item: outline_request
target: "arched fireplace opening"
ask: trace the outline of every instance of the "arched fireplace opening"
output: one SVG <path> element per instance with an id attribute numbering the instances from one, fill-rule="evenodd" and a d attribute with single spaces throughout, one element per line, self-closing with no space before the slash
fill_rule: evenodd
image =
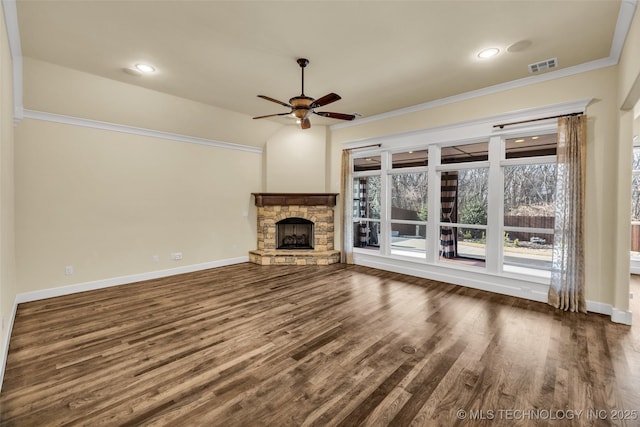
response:
<path id="1" fill-rule="evenodd" d="M 289 249 L 293 250 L 298 249 L 313 249 L 314 235 L 314 223 L 306 219 L 297 217 L 292 217 L 281 220 L 276 223 L 276 239 L 277 249 Z"/>

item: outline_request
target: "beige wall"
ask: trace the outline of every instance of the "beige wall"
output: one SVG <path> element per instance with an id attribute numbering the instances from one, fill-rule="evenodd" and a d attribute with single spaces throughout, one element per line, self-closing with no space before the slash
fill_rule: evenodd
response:
<path id="1" fill-rule="evenodd" d="M 327 154 L 327 127 L 319 125 L 313 125 L 310 129 L 301 129 L 297 126 L 285 126 L 266 141 L 266 167 L 265 192 L 326 192 Z"/>
<path id="2" fill-rule="evenodd" d="M 611 236 L 612 226 L 612 210 L 616 212 L 618 176 L 618 106 L 617 95 L 618 69 L 614 66 L 598 70 L 509 90 L 464 101 L 351 127 L 332 130 L 333 151 L 338 152 L 342 143 L 407 131 L 422 129 L 531 108 L 588 98 L 594 98 L 587 109 L 588 121 L 586 226 L 588 231 L 586 244 L 587 270 L 587 299 L 612 305 L 618 288 L 628 288 L 628 276 L 625 283 L 616 283 L 616 248 L 618 244 Z M 333 174 L 332 182 L 338 181 L 339 171 L 339 155 L 331 156 Z M 627 306 L 615 307 L 625 311 Z"/>
<path id="3" fill-rule="evenodd" d="M 25 118 L 15 130 L 16 148 L 16 231 L 17 277 L 20 293 L 98 280 L 245 257 L 256 246 L 255 213 L 251 193 L 262 190 L 262 153 L 230 149 Z M 25 108 L 241 144 L 259 146 L 282 125 L 267 121 L 253 121 L 250 117 L 37 61 L 26 59 L 25 64 Z M 172 252 L 183 252 L 183 261 L 169 259 Z M 73 276 L 65 275 L 65 266 L 73 266 Z"/>
<path id="4" fill-rule="evenodd" d="M 3 10 L 0 6 L 0 164 L 0 324 L 0 355 L 4 355 L 5 350 L 5 340 L 16 294 L 15 261 L 14 202 L 14 159 L 13 110 L 13 90 L 12 61 L 9 48 Z M 4 356 L 0 356 L 0 370 L 3 369 Z"/>
<path id="5" fill-rule="evenodd" d="M 24 58 L 24 106 L 28 109 L 126 125 L 239 144 L 262 147 L 270 136 L 282 126 L 270 120 L 254 120 L 249 116 L 132 85 L 123 83 L 29 58 Z"/>
<path id="6" fill-rule="evenodd" d="M 630 28 L 628 32 L 621 56 L 619 61 L 620 73 L 620 79 L 618 91 L 620 106 L 624 103 L 635 84 L 636 90 L 640 89 L 637 86 L 640 80 L 640 6 L 637 6 Z"/>
<path id="7" fill-rule="evenodd" d="M 617 149 L 617 183 L 616 187 L 617 209 L 615 217 L 616 227 L 615 241 L 616 271 L 615 281 L 614 306 L 619 308 L 628 307 L 629 299 L 629 288 L 622 285 L 628 282 L 629 272 L 630 226 L 630 212 L 631 178 L 632 166 L 631 161 L 633 153 L 634 115 L 633 107 L 640 99 L 640 8 L 637 8 L 622 52 L 618 67 L 618 92 L 617 106 L 621 107 L 628 104 L 623 111 L 619 111 L 618 116 L 619 131 Z"/>
<path id="8" fill-rule="evenodd" d="M 25 119 L 16 129 L 16 190 L 18 278 L 21 292 L 32 291 L 85 282 L 246 256 L 256 246 L 255 225 L 255 209 L 252 205 L 251 193 L 260 190 L 261 154 L 239 151 L 35 120 Z M 171 252 L 183 252 L 183 261 L 170 260 Z M 71 265 L 74 270 L 73 276 L 65 276 L 65 267 Z M 159 262 L 152 261 L 157 254 Z"/>

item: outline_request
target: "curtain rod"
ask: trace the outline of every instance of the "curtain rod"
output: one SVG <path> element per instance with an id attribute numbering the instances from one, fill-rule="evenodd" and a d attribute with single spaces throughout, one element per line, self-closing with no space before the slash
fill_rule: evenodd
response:
<path id="1" fill-rule="evenodd" d="M 381 144 L 372 144 L 370 145 L 360 146 L 347 149 L 343 149 L 343 151 L 346 150 L 357 150 L 365 148 L 379 147 L 377 148 L 381 147 Z"/>
<path id="2" fill-rule="evenodd" d="M 525 123 L 545 120 L 564 117 L 576 116 L 584 114 L 583 112 L 576 112 L 572 113 L 559 115 L 540 118 L 526 120 L 501 124 L 493 125 L 494 128 L 498 128 L 502 129 L 506 126 L 514 125 L 519 124 Z"/>

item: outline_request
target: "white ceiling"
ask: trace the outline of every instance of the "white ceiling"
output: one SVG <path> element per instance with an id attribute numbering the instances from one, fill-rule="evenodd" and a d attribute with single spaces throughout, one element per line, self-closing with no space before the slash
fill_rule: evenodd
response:
<path id="1" fill-rule="evenodd" d="M 320 110 L 348 113 L 357 112 L 367 117 L 531 76 L 527 64 L 558 57 L 558 70 L 610 57 L 621 0 L 397 1 L 100 1 L 17 0 L 17 6 L 22 55 L 213 105 L 252 116 L 285 112 L 286 108 L 256 97 L 259 93 L 284 101 L 300 94 L 300 70 L 295 58 L 306 57 L 311 61 L 305 72 L 305 94 L 316 99 L 330 92 L 337 92 L 343 99 Z M 149 62 L 157 68 L 157 74 L 146 76 L 133 76 L 122 71 L 138 62 Z M 476 54 L 486 47 L 497 47 L 502 51 L 496 58 L 480 60 Z M 528 48 L 515 52 L 508 52 L 509 46 L 524 40 L 532 42 Z M 340 121 L 314 117 L 313 122 L 336 123 Z"/>

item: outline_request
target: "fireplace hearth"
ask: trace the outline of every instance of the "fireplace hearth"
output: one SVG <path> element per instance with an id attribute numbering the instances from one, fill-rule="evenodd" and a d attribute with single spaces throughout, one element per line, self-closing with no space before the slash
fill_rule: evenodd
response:
<path id="1" fill-rule="evenodd" d="M 317 193 L 252 193 L 255 197 L 255 203 L 257 207 L 257 249 L 249 252 L 249 257 L 251 262 L 262 265 L 326 265 L 339 262 L 340 252 L 334 249 L 334 210 L 337 194 Z"/>

